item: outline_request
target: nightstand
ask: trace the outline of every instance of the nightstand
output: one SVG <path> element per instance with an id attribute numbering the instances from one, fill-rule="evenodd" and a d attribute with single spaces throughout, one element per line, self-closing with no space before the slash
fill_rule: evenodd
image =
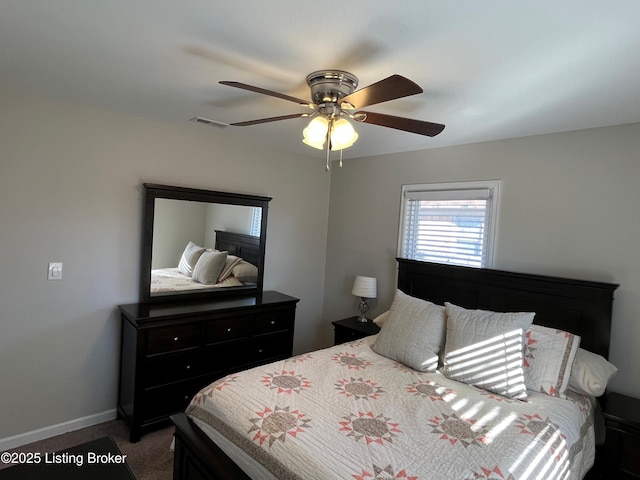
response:
<path id="1" fill-rule="evenodd" d="M 605 454 L 603 473 L 606 478 L 635 479 L 640 479 L 640 400 L 612 392 L 608 397 L 603 412 L 606 425 Z"/>
<path id="2" fill-rule="evenodd" d="M 357 316 L 347 318 L 332 322 L 334 326 L 334 345 L 357 340 L 367 336 L 376 334 L 380 331 L 380 327 L 379 327 L 371 321 L 365 322 L 360 322 Z"/>

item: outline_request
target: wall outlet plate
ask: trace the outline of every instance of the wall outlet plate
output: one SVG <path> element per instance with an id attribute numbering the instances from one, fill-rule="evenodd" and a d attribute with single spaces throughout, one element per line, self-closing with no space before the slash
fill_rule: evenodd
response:
<path id="1" fill-rule="evenodd" d="M 62 279 L 62 268 L 63 264 L 60 262 L 50 262 L 48 265 L 48 280 L 58 280 Z"/>

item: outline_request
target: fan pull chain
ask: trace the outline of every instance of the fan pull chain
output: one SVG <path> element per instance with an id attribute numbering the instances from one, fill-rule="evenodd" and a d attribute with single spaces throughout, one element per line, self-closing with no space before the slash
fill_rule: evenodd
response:
<path id="1" fill-rule="evenodd" d="M 326 162 L 325 171 L 328 172 L 330 171 L 330 148 L 329 144 L 327 144 L 326 153 Z"/>
<path id="2" fill-rule="evenodd" d="M 325 171 L 328 172 L 330 171 L 330 160 L 331 140 L 331 136 L 333 125 L 333 118 L 329 118 L 329 121 L 327 130 L 326 145 L 327 145 L 326 152 L 326 162 Z"/>

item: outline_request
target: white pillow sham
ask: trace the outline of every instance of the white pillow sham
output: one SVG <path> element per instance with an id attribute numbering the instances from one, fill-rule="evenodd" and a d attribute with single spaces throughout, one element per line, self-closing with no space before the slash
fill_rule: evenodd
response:
<path id="1" fill-rule="evenodd" d="M 618 371 L 617 367 L 609 362 L 603 357 L 592 352 L 579 348 L 576 355 L 569 379 L 569 389 L 584 394 L 596 397 L 600 396 L 604 394 L 608 384 Z"/>
<path id="2" fill-rule="evenodd" d="M 214 284 L 218 283 L 218 278 L 224 267 L 228 254 L 226 251 L 221 252 L 213 251 L 205 251 L 198 260 L 193 271 L 193 280 L 203 284 Z"/>
<path id="3" fill-rule="evenodd" d="M 444 307 L 408 295 L 399 290 L 397 290 L 392 304 L 380 331 L 372 348 L 376 353 L 400 362 L 418 371 L 433 372 L 437 370 L 440 351 L 444 343 L 446 318 Z"/>
<path id="4" fill-rule="evenodd" d="M 372 322 L 380 327 L 382 327 L 389 313 L 389 309 L 373 319 Z"/>
<path id="5" fill-rule="evenodd" d="M 206 250 L 205 248 L 198 245 L 191 241 L 190 241 L 185 248 L 181 257 L 179 261 L 178 267 L 178 271 L 189 277 L 192 277 L 195 266 L 197 262 L 200 257 Z"/>
<path id="6" fill-rule="evenodd" d="M 565 398 L 565 392 L 569 384 L 570 375 L 574 361 L 580 342 L 580 337 L 564 331 L 538 325 L 531 325 L 525 336 L 524 372 L 525 384 L 528 390 L 544 393 L 550 396 Z"/>
<path id="7" fill-rule="evenodd" d="M 524 337 L 533 320 L 535 314 L 531 312 L 514 312 L 505 313 L 480 310 L 470 310 L 445 302 L 447 318 L 446 339 L 442 372 L 449 378 L 494 392 L 504 396 L 523 400 L 527 398 L 523 369 Z"/>
<path id="8" fill-rule="evenodd" d="M 253 283 L 257 282 L 258 274 L 258 270 L 256 266 L 251 263 L 242 260 L 232 268 L 232 273 L 234 277 L 243 282 Z"/>
<path id="9" fill-rule="evenodd" d="M 243 260 L 240 257 L 232 255 L 227 255 L 225 263 L 221 272 L 218 278 L 217 283 L 221 282 L 225 280 L 232 275 L 232 269 Z"/>

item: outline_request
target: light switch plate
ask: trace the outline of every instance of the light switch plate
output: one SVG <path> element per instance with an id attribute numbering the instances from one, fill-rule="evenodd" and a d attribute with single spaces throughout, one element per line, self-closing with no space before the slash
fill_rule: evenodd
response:
<path id="1" fill-rule="evenodd" d="M 58 280 L 62 279 L 62 268 L 63 264 L 60 262 L 50 262 L 48 266 L 48 280 Z"/>

